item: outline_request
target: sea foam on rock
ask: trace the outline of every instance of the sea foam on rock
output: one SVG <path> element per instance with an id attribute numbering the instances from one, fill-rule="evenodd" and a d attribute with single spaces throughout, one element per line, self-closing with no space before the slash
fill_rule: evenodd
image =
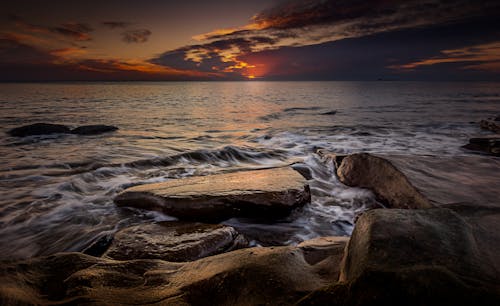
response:
<path id="1" fill-rule="evenodd" d="M 115 198 L 115 203 L 119 206 L 128 206 L 152 210 L 161 211 L 167 214 L 181 219 L 198 220 L 221 220 L 238 216 L 248 216 L 262 218 L 271 218 L 285 216 L 293 209 L 310 202 L 311 197 L 309 187 L 306 180 L 296 171 L 289 167 L 247 171 L 183 178 L 160 183 L 140 185 L 126 189 Z"/>
<path id="2" fill-rule="evenodd" d="M 233 228 L 228 226 L 196 223 L 176 222 L 160 222 L 162 223 L 145 224 L 129 227 L 121 230 L 116 233 L 111 244 L 105 253 L 104 257 L 120 260 L 143 259 L 160 259 L 168 261 L 177 262 L 192 261 L 204 257 L 226 252 L 248 246 L 248 241 Z"/>

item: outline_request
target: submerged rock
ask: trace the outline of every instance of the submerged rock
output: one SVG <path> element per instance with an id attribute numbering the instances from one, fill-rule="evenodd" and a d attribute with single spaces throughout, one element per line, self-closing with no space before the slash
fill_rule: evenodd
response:
<path id="1" fill-rule="evenodd" d="M 491 131 L 496 133 L 500 133 L 500 124 L 498 120 L 496 120 L 497 119 L 496 117 L 495 120 L 482 120 L 480 122 L 480 127 L 483 129 Z"/>
<path id="2" fill-rule="evenodd" d="M 170 305 L 290 305 L 307 294 L 335 281 L 339 274 L 339 263 L 346 243 L 337 241 L 329 245 L 322 243 L 318 245 L 311 243 L 304 247 L 276 247 L 244 249 L 208 257 L 193 262 L 175 263 L 158 260 L 115 261 L 110 259 L 93 257 L 79 253 L 64 253 L 17 262 L 5 262 L 0 265 L 0 305 L 25 304 L 57 304 L 61 303 L 93 305 L 153 304 Z M 305 258 L 314 258 L 315 262 L 309 261 Z"/>
<path id="3" fill-rule="evenodd" d="M 40 135 L 60 134 L 65 133 L 70 133 L 70 128 L 64 125 L 56 124 L 40 123 L 32 124 L 12 129 L 7 132 L 9 135 L 17 137 L 22 137 Z"/>
<path id="4" fill-rule="evenodd" d="M 498 156 L 500 156 L 500 135 L 490 135 L 486 136 L 475 137 L 470 139 L 468 144 L 462 147 L 470 150 L 479 151 Z"/>
<path id="5" fill-rule="evenodd" d="M 71 131 L 72 134 L 83 135 L 95 135 L 118 130 L 118 127 L 107 125 L 84 125 L 86 126 L 81 126 L 76 128 L 72 130 Z"/>
<path id="6" fill-rule="evenodd" d="M 387 160 L 367 153 L 357 153 L 342 158 L 341 163 L 337 170 L 337 174 L 341 182 L 349 186 L 367 188 L 371 189 L 380 201 L 389 208 L 408 208 L 412 209 L 419 208 L 428 208 L 433 206 L 429 202 L 409 181 L 404 174 L 395 167 Z"/>
<path id="7" fill-rule="evenodd" d="M 221 220 L 237 216 L 246 216 L 264 218 L 273 218 L 286 215 L 295 208 L 310 202 L 310 191 L 306 181 L 300 174 L 289 167 L 249 171 L 244 171 L 172 180 L 161 183 L 141 185 L 126 189 L 115 198 L 115 203 L 119 206 L 127 206 L 160 211 L 182 219 L 199 220 Z"/>
<path id="8" fill-rule="evenodd" d="M 470 216 L 469 212 L 474 212 L 474 217 L 464 218 L 452 210 L 439 208 L 420 210 L 382 209 L 366 212 L 360 217 L 346 249 L 346 254 L 341 268 L 340 283 L 330 286 L 311 295 L 302 301 L 300 305 L 322 305 L 326 304 L 339 305 L 497 305 L 500 300 L 500 257 L 499 247 L 500 235 L 498 230 L 487 230 L 484 226 L 498 225 L 500 220 L 500 208 L 471 206 L 460 205 L 455 208 Z"/>
<path id="9" fill-rule="evenodd" d="M 121 230 L 115 234 L 113 241 L 107 251 L 105 252 L 104 257 L 120 260 L 143 259 L 160 259 L 175 262 L 193 261 L 203 257 L 214 255 L 248 246 L 248 242 L 243 236 L 238 234 L 234 228 L 227 226 L 196 223 L 174 222 L 162 222 L 153 224 L 139 225 L 126 228 Z"/>

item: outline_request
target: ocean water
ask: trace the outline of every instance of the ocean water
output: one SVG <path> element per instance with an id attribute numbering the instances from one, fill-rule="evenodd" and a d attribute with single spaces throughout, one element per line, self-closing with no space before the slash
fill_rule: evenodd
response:
<path id="1" fill-rule="evenodd" d="M 328 235 L 350 235 L 356 215 L 368 208 L 379 206 L 370 191 L 341 185 L 335 177 L 333 166 L 323 161 L 315 153 L 318 148 L 340 153 L 365 152 L 405 155 L 423 155 L 456 157 L 478 155 L 461 148 L 471 135 L 482 133 L 478 127 L 479 120 L 496 115 L 500 112 L 500 83 L 352 82 L 165 82 L 151 83 L 112 83 L 0 84 L 0 249 L 0 258 L 24 258 L 64 251 L 81 251 L 98 239 L 126 226 L 163 220 L 174 220 L 172 216 L 140 210 L 116 207 L 112 201 L 116 194 L 130 186 L 192 176 L 294 164 L 311 172 L 312 203 L 271 224 L 249 219 L 232 219 L 224 221 L 249 237 L 254 245 L 273 245 L 294 244 L 306 239 Z M 14 127 L 37 122 L 61 123 L 74 127 L 87 124 L 111 124 L 121 128 L 116 132 L 93 136 L 57 135 L 14 138 L 4 133 Z"/>

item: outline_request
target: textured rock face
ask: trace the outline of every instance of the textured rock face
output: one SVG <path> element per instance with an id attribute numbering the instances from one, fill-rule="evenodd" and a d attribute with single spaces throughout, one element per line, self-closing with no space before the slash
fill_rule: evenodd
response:
<path id="1" fill-rule="evenodd" d="M 116 233 L 110 246 L 104 255 L 104 257 L 120 260 L 143 259 L 160 259 L 173 262 L 177 262 L 192 261 L 200 258 L 217 254 L 248 246 L 248 241 L 242 236 L 238 234 L 234 228 L 222 225 L 215 225 L 196 223 L 170 222 L 164 222 L 160 223 L 141 225 L 126 228 Z"/>
<path id="2" fill-rule="evenodd" d="M 500 209 L 492 207 L 479 207 L 475 205 L 456 204 L 448 209 L 437 208 L 421 210 L 380 209 L 367 212 L 360 217 L 346 249 L 346 253 L 341 269 L 340 282 L 316 292 L 303 300 L 300 305 L 321 305 L 325 304 L 346 305 L 497 305 L 500 300 L 500 257 L 499 248 L 500 234 L 496 231 L 488 231 L 484 226 L 498 228 L 500 221 Z"/>
<path id="3" fill-rule="evenodd" d="M 39 135 L 45 135 L 63 133 L 69 133 L 70 129 L 66 126 L 57 124 L 39 123 L 28 125 L 12 129 L 8 131 L 9 135 L 17 137 L 21 137 Z"/>
<path id="4" fill-rule="evenodd" d="M 71 131 L 72 134 L 83 135 L 95 135 L 118 130 L 118 128 L 114 126 L 104 125 L 88 125 L 84 126 L 81 126 L 76 128 L 72 130 Z"/>
<path id="5" fill-rule="evenodd" d="M 145 260 L 119 261 L 93 257 L 79 253 L 62 253 L 47 257 L 37 258 L 22 262 L 2 263 L 0 267 L 0 305 L 65 303 L 83 305 L 159 304 L 164 305 L 274 305 L 291 304 L 310 292 L 335 281 L 338 277 L 338 265 L 346 243 L 337 241 L 331 244 L 322 243 L 318 245 L 311 243 L 303 247 L 277 247 L 244 249 L 205 258 L 193 262 L 183 263 L 175 263 L 158 260 Z M 314 262 L 308 262 L 306 258 L 314 258 Z"/>
<path id="6" fill-rule="evenodd" d="M 365 153 L 359 153 L 346 156 L 341 161 L 340 167 L 338 167 L 337 172 L 340 181 L 349 186 L 368 188 L 372 190 L 380 201 L 390 208 L 428 208 L 433 206 L 429 202 L 408 180 L 403 173 L 398 170 L 388 161 L 382 158 Z"/>
<path id="7" fill-rule="evenodd" d="M 119 206 L 129 206 L 152 210 L 157 210 L 182 219 L 199 220 L 220 220 L 235 216 L 248 216 L 266 218 L 285 215 L 295 208 L 310 202 L 310 192 L 306 181 L 300 174 L 289 167 L 250 171 L 245 171 L 199 177 L 193 177 L 169 181 L 161 183 L 136 186 L 125 190 L 115 198 L 115 203 Z"/>

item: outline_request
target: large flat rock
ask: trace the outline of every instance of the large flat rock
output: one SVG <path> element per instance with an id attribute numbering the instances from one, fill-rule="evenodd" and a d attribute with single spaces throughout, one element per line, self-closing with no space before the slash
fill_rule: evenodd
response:
<path id="1" fill-rule="evenodd" d="M 160 259 L 168 261 L 177 262 L 192 261 L 200 258 L 217 254 L 248 246 L 248 242 L 243 236 L 238 234 L 235 229 L 229 226 L 197 223 L 177 222 L 160 222 L 162 223 L 143 224 L 122 229 L 115 234 L 112 243 L 104 254 L 104 257 L 120 260 L 145 259 Z"/>
<path id="2" fill-rule="evenodd" d="M 276 247 L 243 249 L 200 259 L 196 261 L 184 263 L 175 263 L 159 260 L 142 260 L 120 261 L 89 256 L 81 253 L 64 253 L 17 262 L 0 262 L 0 305 L 44 305 L 48 304 L 93 305 L 252 305 L 290 305 L 307 294 L 335 281 L 339 275 L 339 265 L 345 245 L 344 240 L 336 240 L 329 243 L 324 241 L 307 243 L 304 247 Z"/>
<path id="3" fill-rule="evenodd" d="M 295 208 L 310 202 L 310 191 L 306 181 L 298 172 L 288 167 L 249 171 L 244 171 L 196 177 L 192 177 L 159 183 L 136 186 L 125 190 L 115 198 L 115 203 L 119 206 L 126 206 L 161 211 L 169 215 L 183 219 L 198 220 L 219 220 L 236 216 L 248 216 L 266 218 L 271 218 L 285 215 Z"/>

